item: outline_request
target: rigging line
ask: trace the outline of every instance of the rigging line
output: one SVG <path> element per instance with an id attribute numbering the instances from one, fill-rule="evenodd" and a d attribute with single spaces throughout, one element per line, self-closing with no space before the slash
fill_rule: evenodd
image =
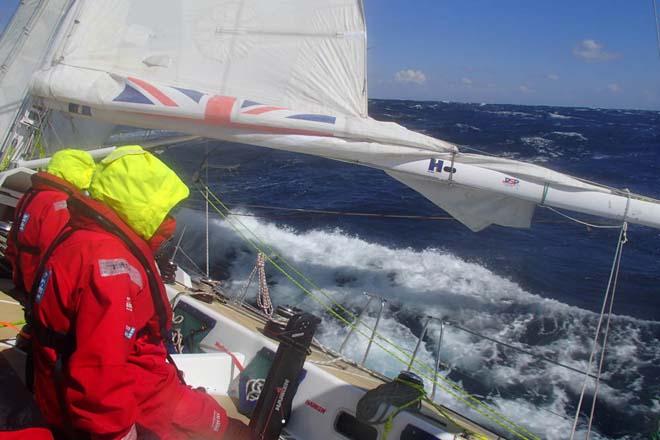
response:
<path id="1" fill-rule="evenodd" d="M 614 277 L 617 273 L 617 261 L 619 261 L 622 248 L 624 242 L 625 232 L 627 228 L 627 223 L 624 223 L 621 227 L 609 278 L 605 293 L 601 310 L 596 328 L 588 363 L 587 369 L 584 378 L 571 432 L 570 440 L 573 440 L 576 432 L 577 426 L 582 405 L 585 396 L 587 384 L 589 378 L 587 374 L 589 374 L 594 360 L 604 316 L 607 304 L 610 297 L 610 291 Z"/>
<path id="2" fill-rule="evenodd" d="M 448 394 L 455 398 L 504 429 L 522 439 L 538 439 L 538 437 L 523 427 L 509 420 L 503 415 L 475 397 L 447 378 L 438 375 L 445 385 L 437 383 L 437 378 L 432 378 L 419 369 L 422 367 L 428 371 L 432 371 L 431 367 L 416 360 L 417 366 L 413 369 L 429 381 L 434 382 Z M 265 254 L 268 261 L 296 286 L 322 306 L 334 318 L 347 324 L 353 326 L 347 319 L 319 298 L 281 267 L 271 255 Z M 373 343 L 392 357 L 405 365 L 409 364 L 411 355 L 403 349 L 380 335 Z M 248 238 L 233 223 L 229 221 L 230 226 L 247 242 L 258 251 L 264 252 L 257 244 Z M 402 357 L 380 343 L 378 339 L 385 341 L 392 347 L 408 358 L 408 360 L 403 359 Z M 280 259 L 285 263 L 295 272 L 312 285 L 314 284 L 285 260 Z M 229 217 L 219 209 L 214 203 L 210 202 L 211 207 L 227 221 Z M 211 191 L 210 194 L 214 199 L 228 211 L 225 204 Z M 200 195 L 205 196 L 205 186 L 196 182 Z M 257 242 L 264 244 L 259 238 L 242 223 L 237 222 L 254 236 Z M 369 337 L 363 330 L 355 326 L 355 330 L 361 335 Z M 343 309 L 344 308 L 326 297 L 335 305 Z"/>
<path id="3" fill-rule="evenodd" d="M 188 259 L 189 262 L 193 264 L 194 268 L 198 271 L 198 274 L 203 275 L 204 272 L 201 269 L 195 262 L 183 249 L 179 249 L 179 252 Z"/>
<path id="4" fill-rule="evenodd" d="M 184 225 L 180 236 L 177 242 L 171 258 L 171 260 L 174 260 L 180 248 L 182 240 L 184 236 L 187 229 L 187 225 Z"/>
<path id="5" fill-rule="evenodd" d="M 227 213 L 232 216 L 261 218 L 270 219 L 286 219 L 301 218 L 319 215 L 324 215 L 326 214 L 306 213 L 297 213 L 278 215 L 259 214 L 232 212 Z M 571 222 L 564 220 L 552 220 L 548 219 L 546 220 L 535 220 L 534 224 L 566 224 Z M 425 218 L 413 219 L 413 220 L 446 221 L 459 221 L 454 218 L 437 218 L 431 217 L 429 218 Z M 330 215 L 335 215 L 339 216 L 341 214 L 327 214 Z"/>
<path id="6" fill-rule="evenodd" d="M 603 229 L 617 229 L 621 228 L 621 225 L 602 225 L 589 223 L 578 219 L 563 213 L 555 208 L 545 205 L 538 205 L 538 206 L 549 210 L 553 212 L 574 222 L 584 225 L 588 227 Z"/>
<path id="7" fill-rule="evenodd" d="M 249 208 L 280 211 L 308 214 L 346 216 L 380 218 L 407 219 L 416 220 L 445 221 L 459 221 L 455 218 L 450 216 L 431 216 L 400 214 L 376 213 L 370 213 L 351 211 L 344 211 L 298 208 L 289 208 L 285 207 L 255 204 L 244 204 L 227 202 L 225 206 L 228 211 L 238 208 Z M 573 222 L 579 223 L 592 228 L 609 229 L 618 229 L 621 225 L 614 225 L 598 224 L 582 221 L 561 212 L 554 208 L 544 205 L 537 205 L 540 207 L 545 208 Z M 244 213 L 230 212 L 231 215 L 250 217 L 259 217 L 268 218 L 268 216 L 249 213 Z M 563 223 L 559 221 L 546 219 L 534 220 L 534 223 Z M 294 217 L 292 216 L 283 216 L 279 218 Z M 632 198 L 632 193 L 629 197 Z"/>
<path id="8" fill-rule="evenodd" d="M 257 205 L 240 205 L 240 207 L 275 210 L 296 211 L 292 214 L 278 216 L 262 214 L 243 213 L 232 211 L 228 214 L 235 216 L 265 218 L 284 218 L 282 219 L 290 218 L 303 217 L 312 215 L 358 216 L 384 218 L 407 219 L 429 221 L 459 221 L 455 218 L 450 216 L 432 216 L 410 215 L 388 214 L 366 213 L 343 211 L 330 211 L 272 207 Z M 569 221 L 544 219 L 534 220 L 534 224 L 566 224 L 571 222 Z M 604 225 L 588 224 L 596 228 L 618 228 L 618 225 Z"/>
<path id="9" fill-rule="evenodd" d="M 364 212 L 342 211 L 298 208 L 290 208 L 275 206 L 243 204 L 236 204 L 240 207 L 261 209 L 270 210 L 275 210 L 295 212 L 317 214 L 345 216 L 370 217 L 386 218 L 405 219 L 434 220 L 457 220 L 450 216 L 426 216 L 418 215 L 396 214 L 368 213 Z"/>
<path id="10" fill-rule="evenodd" d="M 627 241 L 627 223 L 624 222 L 623 228 L 623 239 L 616 264 L 616 271 L 614 279 L 605 329 L 601 348 L 601 352 L 599 365 L 596 379 L 595 380 L 595 386 L 591 409 L 588 424 L 586 436 L 586 440 L 589 440 L 591 433 L 593 420 L 595 411 L 595 407 L 599 390 L 601 376 L 603 368 L 606 351 L 614 301 L 617 285 L 623 246 Z"/>

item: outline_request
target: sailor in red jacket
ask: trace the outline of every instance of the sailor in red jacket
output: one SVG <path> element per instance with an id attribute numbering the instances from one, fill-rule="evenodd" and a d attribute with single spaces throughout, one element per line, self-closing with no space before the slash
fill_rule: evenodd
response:
<path id="1" fill-rule="evenodd" d="M 13 225 L 8 237 L 6 256 L 12 265 L 14 286 L 25 292 L 31 289 L 35 272 L 44 251 L 62 229 L 69 219 L 66 200 L 70 194 L 88 189 L 96 166 L 94 160 L 88 152 L 80 150 L 66 149 L 55 153 L 48 164 L 46 172 L 41 172 L 32 176 L 32 188 L 20 199 L 15 212 Z"/>
<path id="2" fill-rule="evenodd" d="M 38 405 L 49 422 L 64 435 L 81 432 L 94 439 L 180 438 L 249 439 L 247 426 L 229 418 L 211 396 L 186 386 L 179 379 L 175 366 L 168 362 L 165 341 L 171 327 L 171 309 L 153 258 L 153 251 L 173 229 L 173 220 L 166 216 L 177 203 L 188 196 L 188 189 L 173 172 L 155 157 L 136 146 L 120 147 L 100 163 L 89 190 L 93 200 L 76 194 L 68 200 L 72 219 L 48 253 L 33 293 L 32 318 L 35 334 L 35 394 Z"/>

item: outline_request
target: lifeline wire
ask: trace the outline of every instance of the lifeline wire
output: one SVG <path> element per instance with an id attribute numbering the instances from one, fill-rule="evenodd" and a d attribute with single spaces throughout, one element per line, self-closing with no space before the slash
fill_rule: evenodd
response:
<path id="1" fill-rule="evenodd" d="M 446 385 L 439 384 L 428 372 L 433 372 L 430 367 L 416 360 L 417 366 L 413 369 L 420 375 L 430 381 L 435 383 L 448 394 L 465 404 L 489 420 L 513 434 L 522 439 L 537 439 L 540 438 L 525 428 L 512 422 L 489 406 L 468 393 L 459 386 L 446 378 L 438 376 Z M 370 337 L 365 332 L 356 326 L 319 298 L 292 276 L 278 264 L 278 260 L 283 262 L 302 278 L 324 295 L 329 302 L 343 310 L 347 310 L 342 306 L 336 303 L 324 292 L 311 281 L 280 257 L 276 260 L 272 256 L 265 254 L 269 262 L 275 267 L 296 286 L 326 309 L 330 315 L 350 326 L 354 326 L 356 331 L 366 337 Z M 411 356 L 403 349 L 380 335 L 373 342 L 393 358 L 407 365 Z M 229 219 L 229 210 L 224 203 L 210 190 L 209 194 L 228 212 L 224 214 L 213 202 L 209 201 L 210 205 L 231 225 L 233 229 L 258 251 L 263 252 L 261 248 L 236 227 Z M 383 345 L 379 340 L 386 342 L 395 350 L 408 357 L 408 361 Z M 235 221 L 253 235 L 256 241 L 267 247 L 257 236 L 238 220 Z M 199 193 L 204 197 L 206 193 L 206 185 L 197 184 Z M 427 370 L 426 374 L 423 370 Z"/>

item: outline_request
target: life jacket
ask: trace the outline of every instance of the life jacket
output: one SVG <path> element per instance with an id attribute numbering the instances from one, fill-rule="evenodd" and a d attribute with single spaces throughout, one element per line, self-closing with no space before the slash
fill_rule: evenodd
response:
<path id="1" fill-rule="evenodd" d="M 80 192 L 75 186 L 63 179 L 51 174 L 44 172 L 39 172 L 31 176 L 32 186 L 21 199 L 15 210 L 13 226 L 11 230 L 11 237 L 15 247 L 15 253 L 14 269 L 16 276 L 14 277 L 15 287 L 24 291 L 28 291 L 31 286 L 24 286 L 22 268 L 20 263 L 23 252 L 36 256 L 38 256 L 46 250 L 26 243 L 19 236 L 19 232 L 26 210 L 36 195 L 42 191 L 56 191 L 61 192 L 69 196 L 73 194 L 80 194 Z"/>
<path id="2" fill-rule="evenodd" d="M 170 332 L 172 323 L 172 312 L 164 285 L 157 276 L 158 270 L 151 250 L 147 242 L 139 236 L 117 216 L 115 212 L 104 204 L 94 200 L 80 193 L 76 192 L 71 194 L 67 202 L 70 212 L 74 215 L 81 215 L 93 220 L 105 230 L 120 239 L 142 266 L 147 276 L 149 288 L 159 323 L 159 336 L 166 341 Z M 47 260 L 53 252 L 75 229 L 68 225 L 54 241 L 43 256 L 32 287 L 30 297 L 30 305 L 32 306 Z M 70 347 L 64 350 L 68 351 Z M 53 347 L 57 351 L 57 347 Z"/>
<path id="3" fill-rule="evenodd" d="M 115 212 L 104 204 L 77 192 L 72 194 L 67 201 L 71 216 L 82 216 L 93 221 L 104 230 L 120 239 L 142 266 L 147 277 L 148 284 L 158 321 L 158 329 L 151 329 L 168 347 L 172 320 L 172 312 L 165 288 L 159 277 L 152 251 L 146 241 L 140 237 L 127 225 L 119 218 Z M 28 323 L 32 326 L 34 334 L 41 346 L 53 349 L 57 356 L 54 373 L 55 384 L 60 406 L 64 415 L 68 416 L 64 394 L 65 367 L 68 359 L 75 350 L 75 338 L 71 332 L 61 333 L 46 327 L 36 319 L 32 319 L 32 312 L 37 292 L 48 260 L 56 248 L 68 238 L 77 228 L 69 223 L 53 242 L 43 256 L 29 296 Z M 70 438 L 82 437 L 73 430 L 71 420 L 64 420 L 65 430 L 64 435 Z M 178 378 L 184 383 L 180 373 Z"/>

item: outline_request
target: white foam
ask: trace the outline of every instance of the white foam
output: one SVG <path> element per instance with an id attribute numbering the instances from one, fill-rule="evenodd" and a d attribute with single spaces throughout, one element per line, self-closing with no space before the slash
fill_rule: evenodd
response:
<path id="1" fill-rule="evenodd" d="M 559 146 L 555 144 L 552 140 L 539 136 L 531 136 L 527 137 L 521 137 L 520 139 L 524 144 L 533 148 L 540 155 L 534 159 L 537 161 L 544 161 L 550 158 L 555 158 L 563 156 Z"/>
<path id="2" fill-rule="evenodd" d="M 557 113 L 551 112 L 547 115 L 551 118 L 556 119 L 563 119 L 561 120 L 569 119 L 573 119 L 571 118 L 573 117 L 564 115 Z"/>
<path id="3" fill-rule="evenodd" d="M 468 262 L 440 249 L 393 248 L 369 242 L 339 230 L 313 230 L 301 232 L 248 217 L 236 217 L 245 225 L 319 286 L 339 304 L 359 311 L 366 301 L 363 291 L 376 293 L 402 305 L 399 312 L 387 307 L 380 324 L 379 334 L 412 352 L 417 338 L 406 324 L 405 318 L 428 315 L 441 317 L 492 337 L 523 347 L 518 341 L 532 334 L 546 341 L 530 348 L 538 353 L 579 369 L 585 369 L 597 316 L 593 313 L 530 293 L 511 280 L 498 275 L 478 264 Z M 449 326 L 444 331 L 441 359 L 455 371 L 480 382 L 496 406 L 508 417 L 549 439 L 564 439 L 569 434 L 577 394 L 582 384 L 581 375 L 530 356 L 506 349 Z M 610 337 L 607 371 L 623 372 L 631 379 L 623 386 L 614 387 L 608 384 L 611 374 L 606 374 L 600 390 L 600 398 L 626 418 L 652 414 L 657 402 L 640 403 L 637 394 L 643 385 L 641 369 L 660 362 L 660 346 L 647 329 L 658 324 L 616 316 Z M 214 221 L 211 232 L 213 262 L 225 260 L 231 277 L 229 283 L 230 290 L 241 291 L 254 264 L 255 254 L 225 222 Z M 304 295 L 268 264 L 267 271 L 272 282 L 271 293 L 274 303 L 298 305 L 320 314 L 322 307 Z M 183 210 L 178 219 L 188 225 L 186 252 L 202 248 L 203 215 L 194 211 Z M 406 367 L 375 346 L 366 364 L 391 376 Z M 326 344 L 338 349 L 347 332 L 346 327 L 326 318 L 318 336 Z M 365 336 L 354 335 L 345 354 L 360 361 L 368 343 Z M 428 341 L 421 347 L 418 358 L 433 365 L 433 344 Z M 375 300 L 365 320 L 365 332 L 374 325 L 377 307 Z M 461 404 L 441 393 L 437 399 L 461 410 Z M 435 325 L 430 332 L 431 341 L 435 341 L 439 329 Z M 526 390 L 525 395 L 518 395 L 521 388 Z M 255 297 L 253 286 L 248 296 Z"/>
<path id="4" fill-rule="evenodd" d="M 456 123 L 455 126 L 460 129 L 463 130 L 470 131 L 468 130 L 477 131 L 481 131 L 481 129 L 475 126 L 470 125 L 468 124 Z"/>
<path id="5" fill-rule="evenodd" d="M 580 133 L 576 132 L 571 132 L 553 131 L 551 134 L 558 136 L 567 137 L 577 138 L 579 140 L 585 142 L 589 139 Z"/>
<path id="6" fill-rule="evenodd" d="M 496 111 L 490 110 L 484 110 L 483 112 L 505 117 L 516 116 L 520 117 L 536 119 L 537 117 L 536 115 L 529 113 L 522 112 L 516 111 L 504 111 L 500 110 Z"/>

